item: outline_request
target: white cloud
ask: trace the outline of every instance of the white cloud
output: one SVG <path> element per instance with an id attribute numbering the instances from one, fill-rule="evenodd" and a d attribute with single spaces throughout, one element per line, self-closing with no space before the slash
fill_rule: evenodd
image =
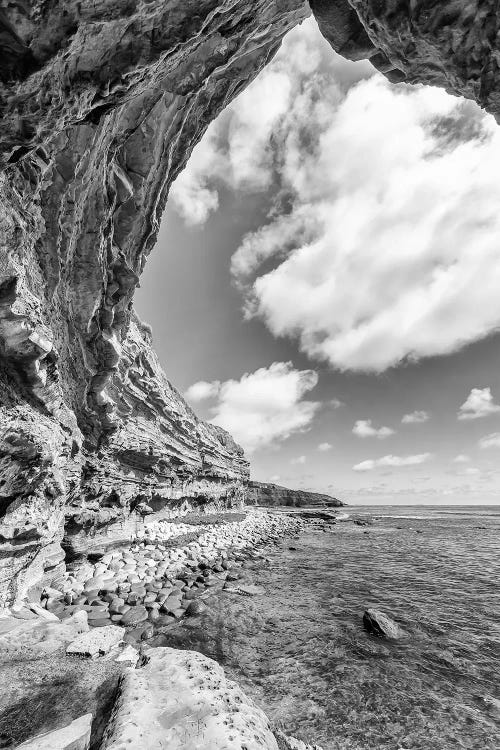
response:
<path id="1" fill-rule="evenodd" d="M 409 424 L 422 423 L 428 421 L 430 417 L 429 413 L 425 411 L 414 411 L 414 412 L 406 414 L 402 417 L 401 422 L 404 424 Z"/>
<path id="2" fill-rule="evenodd" d="M 193 403 L 197 403 L 215 397 L 219 392 L 221 383 L 218 381 L 209 382 L 205 381 L 198 381 L 190 386 L 185 392 L 184 395 L 187 400 Z"/>
<path id="3" fill-rule="evenodd" d="M 332 398 L 334 399 L 330 399 L 327 403 L 331 408 L 336 409 L 337 409 L 345 405 L 342 401 L 336 398 Z"/>
<path id="4" fill-rule="evenodd" d="M 464 454 L 460 454 L 456 456 L 455 456 L 453 460 L 454 463 L 466 463 L 471 461 L 469 460 L 471 460 L 469 456 Z"/>
<path id="5" fill-rule="evenodd" d="M 322 452 L 326 452 L 332 449 L 332 445 L 331 444 L 327 442 L 323 442 L 318 445 L 318 451 Z"/>
<path id="6" fill-rule="evenodd" d="M 361 472 L 368 471 L 381 467 L 403 467 L 421 464 L 429 460 L 433 455 L 429 453 L 425 453 L 421 454 L 404 456 L 387 455 L 377 459 L 372 459 L 366 460 L 353 466 L 353 470 Z"/>
<path id="7" fill-rule="evenodd" d="M 311 19 L 290 34 L 272 62 L 211 128 L 206 147 L 199 147 L 173 189 L 172 200 L 193 220 L 201 220 L 216 208 L 219 183 L 241 190 L 271 189 L 268 223 L 245 237 L 232 259 L 233 279 L 244 296 L 246 315 L 261 317 L 274 335 L 297 338 L 304 353 L 342 369 L 382 371 L 403 361 L 451 353 L 497 329 L 500 324 L 500 257 L 496 241 L 500 233 L 500 184 L 496 166 L 500 161 L 500 131 L 492 118 L 473 105 L 432 87 L 391 86 L 379 73 L 368 78 L 368 64 L 348 75 L 348 64 L 334 55 Z M 348 87 L 348 76 L 363 79 Z"/>
<path id="8" fill-rule="evenodd" d="M 394 429 L 384 426 L 377 428 L 373 427 L 371 420 L 357 420 L 351 431 L 356 435 L 361 438 L 375 437 L 379 439 L 385 439 L 396 433 Z"/>
<path id="9" fill-rule="evenodd" d="M 500 448 L 500 432 L 496 432 L 485 436 L 480 439 L 478 443 L 479 447 L 483 449 L 492 448 Z"/>
<path id="10" fill-rule="evenodd" d="M 280 481 L 281 477 L 280 475 L 275 474 L 270 477 L 270 482 L 273 483 L 277 483 Z"/>
<path id="11" fill-rule="evenodd" d="M 480 470 L 476 467 L 468 467 L 463 470 L 463 475 L 470 476 L 475 476 L 481 474 Z"/>
<path id="12" fill-rule="evenodd" d="M 457 414 L 458 420 L 469 420 L 481 418 L 500 412 L 500 405 L 495 404 L 493 398 L 490 387 L 486 387 L 482 389 L 473 388 L 466 400 L 461 406 Z"/>
<path id="13" fill-rule="evenodd" d="M 293 465 L 301 465 L 305 464 L 307 459 L 305 455 L 301 455 L 301 456 L 291 459 L 290 463 Z"/>
<path id="14" fill-rule="evenodd" d="M 304 400 L 304 396 L 317 385 L 318 377 L 315 371 L 294 369 L 291 362 L 276 362 L 265 368 L 261 368 L 252 373 L 246 373 L 238 380 L 230 380 L 220 383 L 209 384 L 217 388 L 217 404 L 211 409 L 212 415 L 211 422 L 228 430 L 238 443 L 249 453 L 262 448 L 275 445 L 286 439 L 295 433 L 306 431 L 310 426 L 320 404 L 312 401 Z"/>

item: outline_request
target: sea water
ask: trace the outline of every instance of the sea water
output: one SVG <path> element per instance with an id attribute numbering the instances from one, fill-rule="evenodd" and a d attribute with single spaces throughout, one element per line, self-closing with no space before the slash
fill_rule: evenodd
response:
<path id="1" fill-rule="evenodd" d="M 341 521 L 332 532 L 305 533 L 268 554 L 269 562 L 256 564 L 244 572 L 247 580 L 264 586 L 265 595 L 250 597 L 222 593 L 212 597 L 207 615 L 172 631 L 171 644 L 183 648 L 194 648 L 219 661 L 226 670 L 265 711 L 273 723 L 305 741 L 318 743 L 326 750 L 499 750 L 500 738 L 500 507 L 411 507 L 350 508 L 359 517 L 371 517 L 374 524 L 364 527 Z M 379 608 L 398 622 L 407 636 L 393 643 L 369 634 L 363 629 L 362 615 L 367 607 Z"/>

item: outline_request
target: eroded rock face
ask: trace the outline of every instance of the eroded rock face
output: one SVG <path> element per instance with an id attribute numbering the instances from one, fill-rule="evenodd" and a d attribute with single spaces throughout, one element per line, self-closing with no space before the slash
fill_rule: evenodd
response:
<path id="1" fill-rule="evenodd" d="M 301 490 L 292 490 L 275 484 L 252 481 L 248 483 L 247 494 L 247 502 L 251 504 L 262 506 L 280 506 L 299 507 L 318 506 L 341 507 L 347 504 L 338 499 L 325 494 L 305 491 Z"/>
<path id="2" fill-rule="evenodd" d="M 119 542 L 142 513 L 162 507 L 179 513 L 184 506 L 237 504 L 243 497 L 249 470 L 241 451 L 226 433 L 200 422 L 164 376 L 151 349 L 149 331 L 133 315 L 132 298 L 146 259 L 153 246 L 169 188 L 209 123 L 260 70 L 277 50 L 283 35 L 311 12 L 306 0 L 64 0 L 21 2 L 0 1 L 0 565 L 0 599 L 4 603 L 22 596 L 33 583 L 49 576 L 63 564 L 61 541 L 70 552 L 82 552 L 91 538 L 95 544 Z M 498 116 L 497 10 L 494 2 L 379 2 L 368 0 L 315 0 L 311 3 L 324 34 L 343 55 L 356 58 L 368 56 L 391 80 L 426 81 L 474 98 Z"/>

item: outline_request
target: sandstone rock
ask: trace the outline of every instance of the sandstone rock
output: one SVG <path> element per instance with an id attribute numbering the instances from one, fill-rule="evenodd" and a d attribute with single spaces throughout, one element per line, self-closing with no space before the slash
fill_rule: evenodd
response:
<path id="1" fill-rule="evenodd" d="M 93 717 L 91 712 L 75 720 L 70 724 L 65 727 L 38 736 L 19 745 L 16 750 L 88 750 L 90 742 L 92 721 Z"/>
<path id="2" fill-rule="evenodd" d="M 89 631 L 86 612 L 76 612 L 75 614 L 61 622 L 56 617 L 54 622 L 39 618 L 35 620 L 15 620 L 16 626 L 3 634 L 0 630 L 0 660 L 23 660 L 42 658 L 65 648 L 67 644 L 75 639 L 80 634 Z"/>
<path id="3" fill-rule="evenodd" d="M 84 633 L 71 642 L 65 650 L 68 655 L 73 655 L 93 658 L 107 654 L 113 648 L 119 644 L 123 639 L 125 632 L 123 628 L 112 625 L 107 626 Z"/>
<path id="4" fill-rule="evenodd" d="M 375 609 L 371 608 L 366 610 L 363 616 L 363 623 L 365 628 L 368 632 L 378 636 L 396 640 L 405 636 L 405 633 L 401 627 L 384 613 Z"/>
<path id="5" fill-rule="evenodd" d="M 118 750 L 124 747 L 141 748 L 156 750 L 167 747 L 171 750 L 193 750 L 198 747 L 207 750 L 245 747 L 249 750 L 279 750 L 265 714 L 248 699 L 238 686 L 227 679 L 221 667 L 215 662 L 199 653 L 160 647 L 147 651 L 147 663 L 141 668 L 127 671 L 122 679 L 119 696 L 103 744 L 103 750 Z"/>

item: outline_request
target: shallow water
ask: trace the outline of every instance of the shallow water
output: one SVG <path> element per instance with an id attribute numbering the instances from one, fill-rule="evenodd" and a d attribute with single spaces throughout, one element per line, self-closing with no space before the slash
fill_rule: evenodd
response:
<path id="1" fill-rule="evenodd" d="M 374 525 L 366 528 L 340 522 L 332 533 L 306 533 L 269 553 L 270 563 L 260 563 L 245 571 L 247 580 L 264 585 L 267 594 L 248 598 L 225 593 L 213 597 L 207 615 L 182 625 L 169 636 L 171 645 L 197 649 L 219 661 L 276 723 L 297 737 L 320 744 L 327 750 L 456 750 L 498 750 L 500 746 L 500 701 L 499 679 L 500 671 L 500 508 L 370 508 L 369 516 L 377 516 Z M 406 630 L 407 638 L 393 643 L 368 635 L 362 627 L 362 614 L 369 605 L 389 613 Z M 369 512 L 352 508 L 357 515 Z"/>

